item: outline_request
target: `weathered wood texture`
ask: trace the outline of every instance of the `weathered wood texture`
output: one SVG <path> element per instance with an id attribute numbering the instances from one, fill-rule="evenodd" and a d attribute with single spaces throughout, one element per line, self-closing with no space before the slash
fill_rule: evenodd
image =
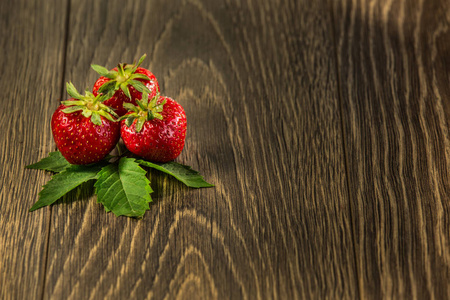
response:
<path id="1" fill-rule="evenodd" d="M 81 1 L 0 1 L 1 26 L 0 87 L 4 94 L 0 108 L 0 163 L 0 299 L 254 299 L 395 298 L 442 299 L 450 297 L 449 202 L 450 146 L 448 132 L 450 116 L 450 61 L 449 4 L 445 1 L 362 1 L 255 0 Z M 97 76 L 90 68 L 91 62 L 112 67 L 119 61 L 129 62 L 147 52 L 145 64 L 157 75 L 163 94 L 175 98 L 186 109 L 189 126 L 185 150 L 177 160 L 198 170 L 217 187 L 198 190 L 188 189 L 168 177 L 152 171 L 153 203 L 142 221 L 106 214 L 84 186 L 53 206 L 28 214 L 27 209 L 37 200 L 39 189 L 51 177 L 41 172 L 22 169 L 56 148 L 50 133 L 49 120 L 61 97 L 65 81 L 71 81 L 80 89 L 91 88 Z M 24 104 L 35 105 L 22 111 Z"/>
<path id="2" fill-rule="evenodd" d="M 448 133 L 450 117 L 450 57 L 450 1 L 335 1 L 334 6 L 334 23 L 337 45 L 338 69 L 340 81 L 345 142 L 359 283 L 361 298 L 450 299 L 450 142 Z"/>
<path id="3" fill-rule="evenodd" d="M 38 3 L 15 1 L 0 1 L 0 88 L 2 92 L 0 110 L 0 284 L 0 299 L 40 299 L 44 283 L 47 245 L 50 216 L 48 208 L 33 214 L 28 214 L 28 208 L 33 204 L 40 189 L 50 177 L 42 172 L 30 172 L 23 169 L 26 165 L 39 159 L 54 148 L 48 121 L 55 107 L 55 102 L 50 100 L 60 98 L 64 45 L 64 28 L 66 13 L 66 1 L 59 1 Z"/>

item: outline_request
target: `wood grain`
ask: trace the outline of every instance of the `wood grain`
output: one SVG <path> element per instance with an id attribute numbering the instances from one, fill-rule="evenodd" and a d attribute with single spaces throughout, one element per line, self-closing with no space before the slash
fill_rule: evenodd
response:
<path id="1" fill-rule="evenodd" d="M 49 208 L 31 214 L 27 211 L 37 199 L 37 195 L 42 185 L 50 178 L 42 172 L 24 170 L 25 166 L 39 159 L 54 149 L 48 121 L 60 95 L 63 63 L 66 5 L 66 1 L 47 1 L 40 4 L 16 0 L 0 2 L 0 63 L 1 67 L 0 78 L 1 101 L 0 112 L 0 242 L 0 299 L 41 299 L 44 282 L 49 220 Z M 56 27 L 52 24 L 62 24 Z"/>
<path id="2" fill-rule="evenodd" d="M 450 6 L 448 1 L 342 1 L 332 2 L 337 45 L 338 73 L 340 79 L 345 143 L 351 198 L 360 294 L 360 298 L 427 299 L 448 299 L 450 295 L 450 224 L 449 220 L 450 206 L 450 172 L 449 107 L 450 91 L 449 86 Z"/>
<path id="3" fill-rule="evenodd" d="M 3 93 L 0 109 L 0 299 L 326 299 L 450 299 L 450 137 L 450 3 L 444 0 L 354 0 L 326 1 L 288 0 L 76 1 L 0 1 L 0 89 Z M 60 99 L 65 98 L 64 81 L 72 81 L 78 89 L 91 88 L 98 75 L 89 68 L 92 62 L 113 68 L 118 61 L 131 62 L 147 52 L 145 64 L 158 78 L 163 94 L 174 98 L 185 108 L 189 124 L 185 149 L 177 160 L 198 170 L 216 187 L 198 190 L 187 188 L 167 176 L 150 170 L 153 203 L 142 221 L 107 214 L 92 195 L 92 181 L 75 190 L 52 207 L 28 213 L 28 209 L 37 199 L 40 188 L 51 176 L 23 168 L 55 149 L 48 122 Z"/>
<path id="4" fill-rule="evenodd" d="M 211 189 L 191 190 L 160 174 L 151 173 L 151 181 L 155 190 L 154 203 L 142 221 L 120 218 L 105 213 L 93 198 L 54 206 L 53 212 L 44 298 L 85 299 L 119 298 L 220 299 L 353 298 L 357 296 L 356 269 L 352 242 L 339 113 L 337 84 L 333 59 L 333 40 L 330 15 L 326 2 L 292 1 L 193 1 L 73 1 L 70 9 L 69 34 L 65 81 L 72 80 L 78 88 L 91 87 L 97 76 L 89 67 L 90 63 L 105 64 L 111 68 L 119 61 L 132 61 L 144 53 L 148 54 L 147 66 L 156 74 L 164 94 L 174 97 L 185 107 L 189 124 L 186 148 L 178 160 L 202 172 L 216 187 Z"/>

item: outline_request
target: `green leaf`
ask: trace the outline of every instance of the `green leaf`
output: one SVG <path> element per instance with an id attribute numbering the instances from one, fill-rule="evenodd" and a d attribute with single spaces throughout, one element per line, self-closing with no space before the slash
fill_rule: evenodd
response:
<path id="1" fill-rule="evenodd" d="M 80 100 L 71 100 L 67 101 L 61 101 L 61 105 L 62 104 L 66 106 L 73 106 L 77 105 L 78 106 L 84 106 L 86 105 L 86 101 Z"/>
<path id="2" fill-rule="evenodd" d="M 151 94 L 151 92 L 148 88 L 148 87 L 143 84 L 142 82 L 135 80 L 128 80 L 129 84 L 131 84 L 134 88 L 140 92 L 144 92 L 144 91 L 148 93 L 149 94 Z"/>
<path id="3" fill-rule="evenodd" d="M 125 120 L 125 124 L 128 128 L 129 127 L 132 125 L 134 121 L 137 117 L 135 116 L 130 116 L 126 118 Z"/>
<path id="4" fill-rule="evenodd" d="M 138 110 L 136 106 L 130 103 L 124 102 L 123 105 L 123 107 L 130 111 L 138 112 Z"/>
<path id="5" fill-rule="evenodd" d="M 48 157 L 44 158 L 38 162 L 30 165 L 26 166 L 26 168 L 31 169 L 36 169 L 49 171 L 58 173 L 64 170 L 70 166 L 72 165 L 62 156 L 62 154 L 58 151 L 54 151 L 56 152 L 51 152 Z"/>
<path id="6" fill-rule="evenodd" d="M 148 110 L 147 109 L 147 108 L 143 102 L 142 100 L 136 100 L 136 102 L 141 110 L 144 111 Z"/>
<path id="7" fill-rule="evenodd" d="M 136 63 L 131 71 L 132 74 L 136 72 L 137 69 L 142 63 L 146 57 L 146 54 L 144 54 L 139 60 L 137 64 Z"/>
<path id="8" fill-rule="evenodd" d="M 76 99 L 77 99 L 81 100 L 83 97 L 77 90 L 73 84 L 71 83 L 73 82 L 67 82 L 66 85 L 67 93 L 72 97 Z"/>
<path id="9" fill-rule="evenodd" d="M 106 93 L 109 97 L 109 92 L 118 90 L 119 86 L 116 85 L 116 81 L 115 80 L 111 80 L 107 82 L 106 82 L 98 89 L 98 93 Z"/>
<path id="10" fill-rule="evenodd" d="M 119 62 L 117 69 L 118 67 L 118 74 L 123 77 L 127 76 L 125 74 L 124 68 L 124 64 L 120 63 Z"/>
<path id="11" fill-rule="evenodd" d="M 147 75 L 139 73 L 136 73 L 130 76 L 131 79 L 141 79 L 145 80 L 150 81 L 150 79 Z"/>
<path id="12" fill-rule="evenodd" d="M 98 73 L 100 75 L 111 79 L 115 77 L 115 76 L 114 72 L 111 72 L 106 68 L 102 66 L 94 64 L 91 64 L 92 69 Z"/>
<path id="13" fill-rule="evenodd" d="M 148 106 L 148 101 L 149 103 L 148 98 L 149 96 L 147 92 L 143 91 L 145 92 L 142 92 L 141 99 L 142 103 L 146 109 Z"/>
<path id="14" fill-rule="evenodd" d="M 67 193 L 81 184 L 89 180 L 97 178 L 97 173 L 108 163 L 103 161 L 98 163 L 90 165 L 72 165 L 61 172 L 53 175 L 51 180 L 45 185 L 39 195 L 39 200 L 33 205 L 29 211 L 33 211 L 46 206 L 51 205 Z"/>
<path id="15" fill-rule="evenodd" d="M 132 69 L 133 69 L 135 65 L 135 61 L 134 60 L 133 64 L 125 64 L 124 66 L 124 70 L 126 74 L 130 74 L 132 73 Z"/>
<path id="16" fill-rule="evenodd" d="M 84 110 L 83 108 L 82 115 L 87 118 L 88 118 L 92 115 L 92 111 L 85 108 Z"/>
<path id="17" fill-rule="evenodd" d="M 137 119 L 135 126 L 135 130 L 136 132 L 140 132 L 142 129 L 146 120 L 143 118 L 141 117 Z M 129 127 L 131 126 L 126 126 Z"/>
<path id="18" fill-rule="evenodd" d="M 155 107 L 155 111 L 160 112 L 164 111 L 163 110 L 163 106 L 167 103 L 167 101 L 165 98 L 161 103 L 156 106 Z"/>
<path id="19" fill-rule="evenodd" d="M 97 202 L 102 203 L 105 207 L 106 211 L 111 211 L 117 216 L 142 217 L 147 209 L 149 211 L 149 202 L 152 201 L 150 195 L 153 192 L 150 186 L 150 182 L 146 177 L 146 173 L 133 158 L 122 157 L 118 164 L 109 164 L 100 171 L 97 181 L 95 185 L 97 196 Z"/>
<path id="20" fill-rule="evenodd" d="M 137 160 L 137 163 L 147 167 L 153 168 L 168 174 L 174 177 L 178 180 L 182 182 L 189 187 L 197 188 L 208 187 L 213 187 L 214 185 L 207 183 L 199 173 L 191 168 L 191 167 L 174 162 L 162 163 L 153 163 L 143 160 Z"/>
<path id="21" fill-rule="evenodd" d="M 81 106 L 70 106 L 66 108 L 61 111 L 65 113 L 68 114 L 78 111 L 82 111 L 84 108 Z"/>
<path id="22" fill-rule="evenodd" d="M 114 88 L 112 88 L 105 93 L 101 92 L 99 88 L 97 98 L 98 96 L 97 101 L 101 103 L 111 98 L 115 93 L 116 92 Z M 103 88 L 103 85 L 102 86 Z"/>
<path id="23" fill-rule="evenodd" d="M 92 113 L 91 119 L 90 119 L 92 123 L 98 126 L 102 126 L 102 121 L 98 111 L 96 111 Z"/>
<path id="24" fill-rule="evenodd" d="M 157 106 L 157 101 L 159 97 L 159 96 L 158 92 L 151 100 L 149 104 L 149 107 L 153 108 Z M 165 99 L 164 101 L 166 101 Z"/>
<path id="25" fill-rule="evenodd" d="M 108 106 L 104 105 L 103 110 L 111 115 L 115 118 L 118 119 L 116 118 L 120 118 L 119 117 L 115 111 L 114 110 L 114 109 Z"/>
<path id="26" fill-rule="evenodd" d="M 163 120 L 163 116 L 159 113 L 155 112 L 152 112 L 152 118 L 157 118 L 155 119 Z"/>
<path id="27" fill-rule="evenodd" d="M 108 120 L 112 122 L 116 122 L 117 121 L 113 118 L 112 117 L 110 113 L 102 110 L 100 110 L 95 113 L 100 114 L 98 115 L 102 116 Z M 102 125 L 101 120 L 100 118 L 100 124 L 96 124 L 98 125 Z"/>
<path id="28" fill-rule="evenodd" d="M 126 96 L 127 98 L 132 99 L 131 96 L 128 86 L 129 85 L 125 82 L 121 84 L 120 87 L 123 92 Z"/>
<path id="29" fill-rule="evenodd" d="M 95 98 L 94 94 L 92 92 L 91 93 L 87 87 L 85 90 L 85 98 L 91 98 L 89 99 Z"/>

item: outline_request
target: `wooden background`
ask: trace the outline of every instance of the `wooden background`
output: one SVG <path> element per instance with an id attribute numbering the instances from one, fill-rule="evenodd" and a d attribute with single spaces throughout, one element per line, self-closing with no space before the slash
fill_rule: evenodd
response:
<path id="1" fill-rule="evenodd" d="M 0 299 L 364 299 L 450 299 L 450 2 L 446 0 L 254 0 L 52 1 L 0 0 L 0 129 Z M 151 173 L 154 202 L 142 221 L 107 214 L 86 189 L 76 190 L 54 206 L 27 213 L 50 174 L 23 168 L 56 149 L 50 131 L 50 118 L 59 101 L 67 98 L 65 82 L 70 80 L 80 89 L 91 88 L 97 76 L 90 68 L 91 62 L 113 68 L 118 61 L 130 62 L 147 52 L 145 64 L 157 76 L 163 93 L 180 101 L 187 113 L 189 126 L 185 149 L 177 160 L 199 170 L 216 188 L 192 190 L 159 173 Z"/>

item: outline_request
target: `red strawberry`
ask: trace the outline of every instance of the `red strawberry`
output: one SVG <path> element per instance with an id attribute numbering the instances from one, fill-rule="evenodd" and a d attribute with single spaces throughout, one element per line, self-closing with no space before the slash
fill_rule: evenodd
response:
<path id="1" fill-rule="evenodd" d="M 157 162 L 167 162 L 173 160 L 178 157 L 184 147 L 186 132 L 186 117 L 184 109 L 175 101 L 168 97 L 160 97 L 159 94 L 148 103 L 149 96 L 143 93 L 143 100 L 137 100 L 138 107 L 128 104 L 123 105 L 131 111 L 121 118 L 121 136 L 127 149 L 133 153 L 150 161 Z"/>
<path id="2" fill-rule="evenodd" d="M 136 105 L 136 100 L 141 99 L 143 90 L 153 97 L 159 92 L 159 85 L 155 76 L 149 70 L 139 67 L 147 55 L 143 55 L 140 59 L 137 64 L 120 64 L 115 68 L 110 71 L 103 67 L 98 65 L 91 65 L 93 69 L 101 75 L 102 75 L 95 83 L 93 89 L 93 93 L 96 97 L 100 92 L 108 96 L 109 99 L 104 102 L 104 104 L 109 106 L 116 110 L 116 113 L 121 116 L 127 113 L 127 109 L 123 108 L 123 103 L 131 103 Z"/>
<path id="3" fill-rule="evenodd" d="M 68 94 L 73 98 L 66 101 L 62 101 L 62 104 L 57 108 L 52 117 L 51 126 L 54 139 L 59 150 L 69 163 L 74 164 L 88 164 L 97 162 L 101 160 L 109 153 L 110 153 L 120 139 L 120 124 L 113 119 L 111 114 L 116 115 L 111 109 L 102 103 L 102 96 L 94 96 L 92 93 L 86 92 L 86 96 L 81 96 L 72 84 L 68 82 L 67 87 Z"/>

